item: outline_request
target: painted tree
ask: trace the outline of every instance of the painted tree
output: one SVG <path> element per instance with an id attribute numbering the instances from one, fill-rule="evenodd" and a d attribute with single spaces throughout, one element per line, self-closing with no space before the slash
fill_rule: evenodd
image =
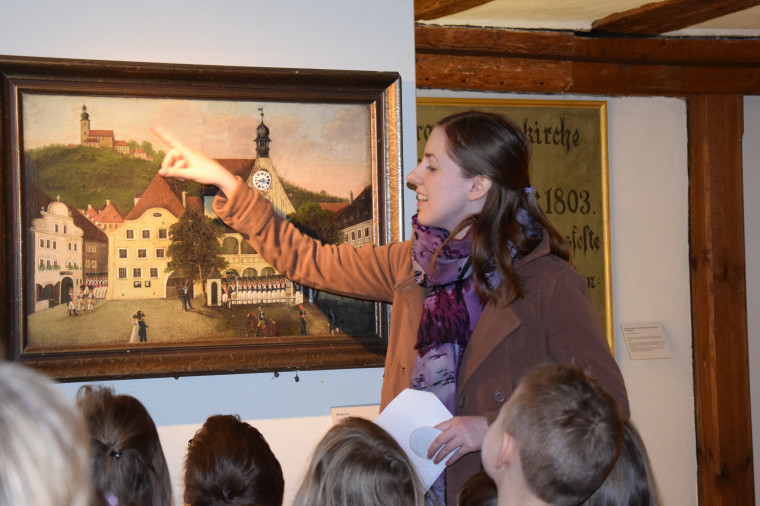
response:
<path id="1" fill-rule="evenodd" d="M 219 255 L 222 253 L 220 238 L 223 233 L 220 227 L 216 226 L 214 220 L 200 214 L 189 212 L 185 212 L 181 218 L 169 228 L 169 238 L 171 242 L 166 252 L 170 259 L 166 269 L 167 273 L 173 271 L 178 273 L 183 277 L 194 279 L 199 279 L 202 289 L 205 295 L 205 280 L 213 268 L 223 273 L 227 266 L 227 261 Z"/>
<path id="2" fill-rule="evenodd" d="M 288 219 L 298 228 L 307 235 L 327 243 L 335 244 L 339 242 L 339 225 L 334 214 L 329 211 L 322 209 L 318 203 L 310 201 L 301 205 L 296 212 L 288 215 Z"/>

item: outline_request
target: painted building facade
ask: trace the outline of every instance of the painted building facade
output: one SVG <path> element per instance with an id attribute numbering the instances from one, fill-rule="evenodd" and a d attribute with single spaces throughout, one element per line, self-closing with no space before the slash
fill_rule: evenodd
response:
<path id="1" fill-rule="evenodd" d="M 84 241 L 83 230 L 75 225 L 71 209 L 64 203 L 59 200 L 54 200 L 42 208 L 39 217 L 32 220 L 30 231 L 31 243 L 34 249 L 34 276 L 35 298 L 33 311 L 45 309 L 64 301 L 68 288 L 74 288 L 83 284 L 84 274 L 82 262 Z"/>
<path id="2" fill-rule="evenodd" d="M 167 251 L 170 244 L 169 229 L 186 211 L 186 202 L 171 189 L 165 178 L 156 175 L 135 206 L 125 218 L 122 226 L 107 231 L 109 248 L 108 261 L 109 282 L 106 298 L 111 299 L 156 299 L 175 296 L 168 286 L 172 273 L 167 273 L 166 269 L 169 261 Z"/>

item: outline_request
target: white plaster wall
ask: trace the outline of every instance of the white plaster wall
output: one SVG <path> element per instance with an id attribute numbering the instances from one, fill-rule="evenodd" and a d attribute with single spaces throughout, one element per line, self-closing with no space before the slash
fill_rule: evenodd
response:
<path id="1" fill-rule="evenodd" d="M 610 183 L 613 290 L 616 355 L 628 387 L 634 420 L 647 443 L 666 505 L 688 505 L 697 503 L 688 275 L 688 225 L 685 105 L 676 99 L 574 97 L 607 100 L 609 111 Z M 415 166 L 414 62 L 413 1 L 336 0 L 317 4 L 304 0 L 259 1 L 223 0 L 212 4 L 196 0 L 132 1 L 129 5 L 108 3 L 0 0 L 0 54 L 94 59 L 232 65 L 399 71 L 402 76 L 405 174 Z M 179 492 L 181 465 L 187 442 L 207 416 L 217 413 L 237 413 L 260 428 L 282 461 L 286 476 L 286 500 L 288 504 L 311 448 L 330 425 L 330 406 L 377 403 L 382 379 L 382 369 L 343 370 L 300 372 L 297 384 L 292 373 L 282 373 L 277 380 L 266 374 L 144 379 L 110 382 L 118 392 L 134 395 L 147 406 L 157 423 Z M 759 239 L 748 218 L 759 214 L 758 199 L 751 199 L 760 185 L 760 100 L 756 96 L 746 101 L 745 164 L 745 198 L 747 229 L 748 305 L 752 370 L 760 363 L 758 336 L 758 269 Z M 663 361 L 629 361 L 620 331 L 620 323 L 646 320 L 662 322 L 674 357 Z M 407 217 L 415 207 L 409 192 L 404 196 Z M 73 395 L 80 384 L 66 384 L 62 387 Z M 759 379 L 753 374 L 753 392 L 760 392 Z M 755 393 L 754 414 L 760 404 Z"/>
<path id="2" fill-rule="evenodd" d="M 749 365 L 752 408 L 752 421 L 755 487 L 756 502 L 760 497 L 760 426 L 760 229 L 753 218 L 760 216 L 760 200 L 758 196 L 760 189 L 760 96 L 749 96 L 745 98 L 745 129 L 743 141 L 743 161 L 745 241 L 748 329 Z"/>
<path id="3" fill-rule="evenodd" d="M 647 446 L 665 505 L 697 505 L 696 458 L 688 248 L 688 194 L 686 109 L 683 101 L 672 99 L 619 98 L 609 101 L 610 188 L 613 273 L 613 298 L 617 359 L 626 380 L 632 409 L 632 419 L 639 429 Z M 639 361 L 629 360 L 619 324 L 640 321 L 661 321 L 672 353 L 672 359 Z"/>

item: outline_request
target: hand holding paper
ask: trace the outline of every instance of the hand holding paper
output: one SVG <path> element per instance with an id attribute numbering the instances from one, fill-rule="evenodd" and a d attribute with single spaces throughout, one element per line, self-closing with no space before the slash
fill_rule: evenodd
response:
<path id="1" fill-rule="evenodd" d="M 432 485 L 445 468 L 446 462 L 451 455 L 437 464 L 432 460 L 427 458 L 427 453 L 431 443 L 435 437 L 442 432 L 434 426 L 452 418 L 451 414 L 435 395 L 429 392 L 405 389 L 379 414 L 375 421 L 379 425 L 392 435 L 406 452 L 416 469 L 426 489 Z"/>

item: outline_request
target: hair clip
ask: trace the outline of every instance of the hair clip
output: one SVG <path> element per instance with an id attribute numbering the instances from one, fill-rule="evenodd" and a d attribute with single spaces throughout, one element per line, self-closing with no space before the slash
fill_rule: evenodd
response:
<path id="1" fill-rule="evenodd" d="M 114 450 L 110 452 L 110 456 L 115 460 L 117 460 L 121 458 L 122 452 Z"/>
<path id="2" fill-rule="evenodd" d="M 532 194 L 536 192 L 536 188 L 533 186 L 529 186 L 525 188 L 524 191 L 527 194 Z"/>

